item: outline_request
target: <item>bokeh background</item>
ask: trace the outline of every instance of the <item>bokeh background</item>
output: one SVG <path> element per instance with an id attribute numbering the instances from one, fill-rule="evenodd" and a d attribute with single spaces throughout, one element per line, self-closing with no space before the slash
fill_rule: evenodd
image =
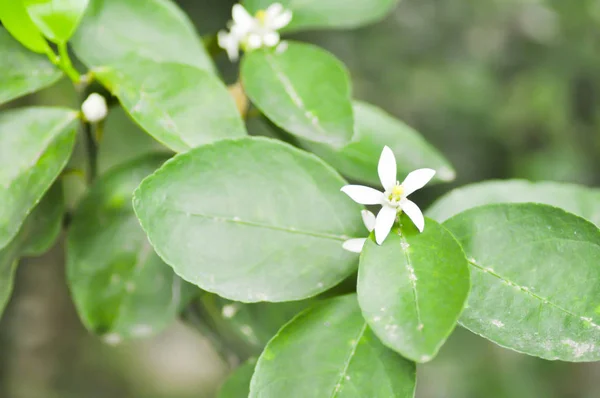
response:
<path id="1" fill-rule="evenodd" d="M 294 37 L 326 47 L 347 64 L 353 77 L 355 97 L 375 104 L 412 125 L 453 162 L 457 170 L 456 182 L 423 190 L 418 200 L 428 204 L 450 188 L 471 182 L 495 178 L 520 178 L 577 182 L 589 185 L 600 185 L 600 0 L 403 0 L 394 12 L 378 24 L 351 31 L 319 31 Z M 40 258 L 24 260 L 19 268 L 14 296 L 0 324 L 0 398 L 212 398 L 230 369 L 206 339 L 181 321 L 157 337 L 110 347 L 86 332 L 78 321 L 65 284 L 62 241 L 52 251 Z M 544 361 L 505 350 L 458 328 L 435 360 L 420 367 L 417 398 L 600 398 L 600 364 L 574 364 Z M 119 111 L 111 113 L 100 152 L 101 170 L 158 147 Z M 178 0 L 182 8 L 190 15 L 201 35 L 210 35 L 226 25 L 233 2 L 222 0 Z M 65 81 L 50 89 L 9 105 L 35 104 L 76 104 L 70 84 Z M 222 54 L 217 61 L 227 82 L 234 82 L 237 70 Z M 72 207 L 81 191 L 73 181 L 67 196 Z M 76 152 L 73 161 L 76 165 L 81 155 Z"/>

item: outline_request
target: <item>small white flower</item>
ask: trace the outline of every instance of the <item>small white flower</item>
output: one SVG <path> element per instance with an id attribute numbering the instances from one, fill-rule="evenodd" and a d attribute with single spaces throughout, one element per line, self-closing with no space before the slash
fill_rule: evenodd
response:
<path id="1" fill-rule="evenodd" d="M 233 61 L 237 60 L 240 47 L 246 51 L 250 51 L 264 47 L 276 47 L 280 42 L 280 36 L 278 31 L 289 24 L 292 18 L 292 12 L 286 9 L 279 3 L 274 3 L 265 10 L 259 10 L 253 18 L 241 4 L 235 4 L 232 9 L 232 16 L 233 20 L 229 27 L 231 32 L 221 31 L 218 34 L 218 42 L 219 46 L 226 50 L 229 58 Z"/>
<path id="2" fill-rule="evenodd" d="M 93 93 L 88 96 L 86 100 L 82 103 L 81 110 L 84 116 L 85 120 L 91 123 L 96 123 L 103 120 L 107 116 L 108 110 L 106 101 L 104 97 L 96 93 Z"/>
<path id="3" fill-rule="evenodd" d="M 343 249 L 356 253 L 360 253 L 365 243 L 367 238 L 357 238 L 346 240 L 343 244 Z M 362 210 L 361 213 L 364 224 L 368 231 L 372 232 L 375 227 L 376 223 L 376 219 L 374 214 L 367 210 Z"/>
<path id="4" fill-rule="evenodd" d="M 346 185 L 341 190 L 358 203 L 366 205 L 383 205 L 377 216 L 375 226 L 375 234 L 376 242 L 381 245 L 389 233 L 399 213 L 404 211 L 421 233 L 424 228 L 424 217 L 418 206 L 406 197 L 426 185 L 435 175 L 435 169 L 419 169 L 409 173 L 401 184 L 396 180 L 397 168 L 396 161 L 393 153 L 389 147 L 384 146 L 378 165 L 378 174 L 385 192 L 381 192 L 367 186 L 353 185 Z"/>

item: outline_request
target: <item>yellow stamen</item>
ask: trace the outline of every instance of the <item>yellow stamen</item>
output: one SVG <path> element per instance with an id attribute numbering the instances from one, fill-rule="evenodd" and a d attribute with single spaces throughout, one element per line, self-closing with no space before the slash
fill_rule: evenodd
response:
<path id="1" fill-rule="evenodd" d="M 392 189 L 390 194 L 390 198 L 388 198 L 392 201 L 399 201 L 402 197 L 403 192 L 404 190 L 402 186 L 400 185 L 395 185 Z"/>
<path id="2" fill-rule="evenodd" d="M 264 23 L 265 20 L 267 15 L 265 11 L 263 10 L 259 10 L 255 15 L 256 19 L 261 23 Z"/>

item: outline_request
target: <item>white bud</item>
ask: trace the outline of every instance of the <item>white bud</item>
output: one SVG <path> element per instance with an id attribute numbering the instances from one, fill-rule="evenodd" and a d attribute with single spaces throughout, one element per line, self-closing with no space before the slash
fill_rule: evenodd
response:
<path id="1" fill-rule="evenodd" d="M 91 123 L 95 123 L 101 121 L 106 117 L 108 110 L 106 101 L 104 97 L 96 93 L 91 93 L 88 97 L 83 103 L 81 109 L 83 113 L 85 120 Z"/>

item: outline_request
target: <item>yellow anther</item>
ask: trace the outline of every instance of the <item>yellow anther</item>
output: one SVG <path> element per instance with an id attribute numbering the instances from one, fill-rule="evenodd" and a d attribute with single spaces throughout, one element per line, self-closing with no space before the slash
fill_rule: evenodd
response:
<path id="1" fill-rule="evenodd" d="M 390 200 L 395 201 L 399 201 L 402 197 L 402 196 L 404 190 L 402 186 L 400 185 L 395 185 L 392 189 L 390 195 Z"/>
<path id="2" fill-rule="evenodd" d="M 256 14 L 255 16 L 257 20 L 261 23 L 264 23 L 265 20 L 267 15 L 265 11 L 263 10 L 259 10 Z"/>

